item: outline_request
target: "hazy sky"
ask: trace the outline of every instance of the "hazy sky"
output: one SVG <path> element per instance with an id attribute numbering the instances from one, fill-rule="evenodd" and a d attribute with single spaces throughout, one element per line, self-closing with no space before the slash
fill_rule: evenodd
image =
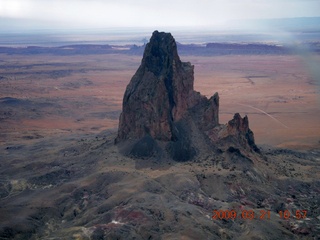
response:
<path id="1" fill-rule="evenodd" d="M 29 27 L 36 28 L 81 28 L 79 29 L 92 28 L 125 27 L 169 27 L 192 26 L 213 26 L 226 23 L 231 20 L 238 19 L 277 18 L 306 17 L 320 16 L 320 0 L 160 0 L 78 0 L 0 0 L 0 20 L 11 21 L 15 23 L 11 27 L 16 27 L 18 20 L 24 20 L 25 25 L 29 22 Z"/>

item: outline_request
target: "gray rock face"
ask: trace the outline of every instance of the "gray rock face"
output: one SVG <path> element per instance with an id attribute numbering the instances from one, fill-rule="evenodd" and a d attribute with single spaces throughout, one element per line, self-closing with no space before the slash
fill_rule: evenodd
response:
<path id="1" fill-rule="evenodd" d="M 164 150 L 173 158 L 180 161 L 191 159 L 197 152 L 192 140 L 193 136 L 190 132 L 190 124 L 196 125 L 196 129 L 206 134 L 210 137 L 212 130 L 218 127 L 223 135 L 245 135 L 249 132 L 248 121 L 245 117 L 242 121 L 240 116 L 230 122 L 226 127 L 219 124 L 219 97 L 217 92 L 209 99 L 194 90 L 194 67 L 188 62 L 182 62 L 178 55 L 176 42 L 170 33 L 167 33 L 155 31 L 146 47 L 141 64 L 137 71 L 132 78 L 126 89 L 123 100 L 123 109 L 120 117 L 118 135 L 114 143 L 124 142 L 129 140 L 134 142 L 132 149 L 128 152 L 137 157 L 149 157 L 153 155 L 154 149 L 158 149 L 156 141 L 168 143 Z M 254 143 L 253 134 L 250 138 Z M 213 138 L 219 139 L 219 134 Z"/>

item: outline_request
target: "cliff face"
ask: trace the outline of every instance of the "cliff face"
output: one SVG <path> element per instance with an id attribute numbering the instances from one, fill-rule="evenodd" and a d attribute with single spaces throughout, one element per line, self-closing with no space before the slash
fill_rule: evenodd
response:
<path id="1" fill-rule="evenodd" d="M 246 117 L 242 119 L 239 115 L 227 124 L 223 126 L 219 124 L 219 97 L 217 92 L 209 99 L 199 93 L 194 91 L 194 68 L 190 63 L 182 62 L 178 55 L 176 42 L 170 33 L 167 33 L 155 31 L 146 47 L 140 66 L 132 78 L 126 89 L 123 100 L 123 108 L 120 117 L 118 135 L 115 141 L 117 143 L 124 142 L 128 140 L 135 142 L 131 150 L 132 155 L 148 157 L 152 155 L 157 147 L 157 141 L 163 142 L 167 142 L 166 151 L 174 158 L 178 160 L 187 160 L 191 158 L 196 154 L 197 150 L 194 146 L 190 129 L 190 124 L 194 124 L 199 131 L 207 135 L 212 139 L 216 139 L 224 138 L 229 135 L 236 136 L 244 136 L 251 131 L 248 126 L 248 120 Z M 254 143 L 253 134 L 250 140 Z"/>
<path id="2" fill-rule="evenodd" d="M 123 111 L 120 117 L 119 131 L 117 141 L 132 138 L 140 138 L 148 134 L 155 139 L 165 141 L 169 141 L 175 138 L 173 132 L 173 122 L 177 121 L 183 117 L 189 106 L 188 100 L 193 91 L 193 84 L 194 80 L 193 73 L 193 66 L 189 63 L 183 63 L 178 56 L 176 42 L 170 34 L 156 32 L 153 33 L 150 41 L 146 46 L 141 65 L 133 77 L 126 89 L 123 100 Z"/>

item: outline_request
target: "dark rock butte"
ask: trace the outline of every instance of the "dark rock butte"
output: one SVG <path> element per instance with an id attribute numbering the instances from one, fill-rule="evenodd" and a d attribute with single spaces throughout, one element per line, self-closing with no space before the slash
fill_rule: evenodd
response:
<path id="1" fill-rule="evenodd" d="M 115 143 L 121 143 L 130 142 L 127 153 L 136 157 L 151 157 L 158 151 L 168 153 L 174 160 L 183 161 L 191 159 L 200 152 L 196 142 L 200 138 L 208 144 L 226 148 L 229 143 L 238 148 L 243 148 L 247 150 L 257 150 L 252 132 L 249 128 L 248 117 L 241 118 L 239 114 L 235 114 L 234 118 L 225 125 L 219 124 L 219 96 L 217 92 L 209 99 L 194 90 L 194 66 L 187 62 L 182 62 L 178 55 L 176 42 L 170 33 L 155 31 L 145 49 L 141 64 L 128 85 L 123 98 L 123 108 L 120 117 L 118 133 Z"/>

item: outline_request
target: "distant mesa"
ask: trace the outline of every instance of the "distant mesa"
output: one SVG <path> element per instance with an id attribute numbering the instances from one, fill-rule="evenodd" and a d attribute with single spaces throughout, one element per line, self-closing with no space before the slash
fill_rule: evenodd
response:
<path id="1" fill-rule="evenodd" d="M 243 152 L 259 151 L 255 144 L 253 132 L 249 128 L 249 122 L 247 117 L 242 118 L 237 112 L 227 124 L 219 124 L 219 96 L 217 92 L 209 99 L 194 90 L 194 66 L 187 62 L 182 62 L 179 57 L 175 40 L 171 34 L 155 31 L 145 49 L 140 66 L 132 78 L 126 89 L 123 99 L 122 112 L 120 116 L 118 134 L 115 141 L 123 150 L 125 154 L 139 158 L 162 157 L 169 157 L 177 161 L 188 161 L 199 155 L 207 154 L 209 151 L 226 150 L 231 147 L 239 149 Z"/>

